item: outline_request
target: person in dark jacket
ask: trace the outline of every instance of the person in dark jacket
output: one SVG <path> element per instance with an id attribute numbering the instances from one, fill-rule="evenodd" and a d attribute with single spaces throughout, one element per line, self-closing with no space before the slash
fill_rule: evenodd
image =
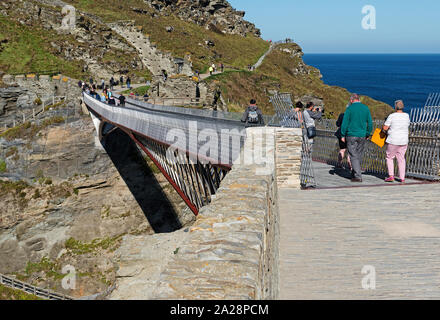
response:
<path id="1" fill-rule="evenodd" d="M 126 82 L 127 88 L 130 89 L 132 88 L 130 87 L 131 85 L 131 81 L 130 77 L 127 77 Z"/>
<path id="2" fill-rule="evenodd" d="M 120 106 L 125 106 L 125 100 L 126 100 L 125 96 L 121 93 L 119 97 Z"/>
<path id="3" fill-rule="evenodd" d="M 246 123 L 247 126 L 259 126 L 264 125 L 264 121 L 262 112 L 261 111 L 256 104 L 256 99 L 251 99 L 250 104 L 245 111 L 241 120 L 242 122 Z"/>
<path id="4" fill-rule="evenodd" d="M 341 113 L 338 118 L 336 124 L 338 128 L 336 132 L 335 131 L 335 136 L 337 137 L 339 142 L 339 146 L 338 163 L 336 167 L 338 168 L 342 168 L 342 162 L 345 156 L 347 149 L 347 145 L 346 141 L 342 141 L 341 127 L 343 122 L 344 117 L 344 113 Z M 347 159 L 351 172 L 351 162 L 350 157 L 347 153 Z"/>

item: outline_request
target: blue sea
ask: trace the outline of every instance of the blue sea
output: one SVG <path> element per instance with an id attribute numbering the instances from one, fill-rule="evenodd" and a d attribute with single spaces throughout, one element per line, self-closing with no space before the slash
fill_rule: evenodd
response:
<path id="1" fill-rule="evenodd" d="M 403 99 L 408 113 L 411 108 L 423 107 L 429 94 L 433 92 L 440 92 L 440 54 L 304 54 L 304 62 L 321 70 L 325 84 L 343 87 L 350 91 L 369 96 L 394 106 L 394 100 Z"/>

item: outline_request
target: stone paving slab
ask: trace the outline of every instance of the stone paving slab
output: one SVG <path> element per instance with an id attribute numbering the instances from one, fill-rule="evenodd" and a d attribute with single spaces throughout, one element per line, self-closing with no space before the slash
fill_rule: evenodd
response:
<path id="1" fill-rule="evenodd" d="M 438 198 L 440 191 L 440 184 L 400 186 L 389 188 L 360 188 L 304 191 L 293 189 L 279 189 L 280 225 L 280 299 L 440 299 L 440 205 Z M 361 283 L 363 278 L 362 269 L 367 266 L 374 266 L 376 273 L 376 290 L 363 290 Z"/>

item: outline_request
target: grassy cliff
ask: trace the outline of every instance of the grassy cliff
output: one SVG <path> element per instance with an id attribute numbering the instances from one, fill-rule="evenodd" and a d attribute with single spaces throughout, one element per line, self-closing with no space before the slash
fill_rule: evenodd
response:
<path id="1" fill-rule="evenodd" d="M 255 72 L 249 72 L 245 71 L 237 72 L 232 72 L 210 77 L 208 81 L 215 83 L 221 90 L 226 101 L 229 101 L 231 111 L 240 111 L 246 106 L 251 98 L 255 97 L 263 111 L 268 114 L 272 114 L 274 111 L 272 106 L 269 102 L 269 97 L 268 90 L 274 90 L 291 93 L 293 98 L 297 100 L 306 95 L 313 96 L 324 100 L 326 111 L 326 116 L 330 118 L 334 118 L 344 111 L 350 96 L 350 92 L 343 88 L 325 85 L 320 78 L 320 72 L 315 68 L 305 65 L 302 59 L 302 52 L 300 47 L 296 43 L 279 45 L 268 55 L 259 69 Z M 374 119 L 384 119 L 392 110 L 390 106 L 382 102 L 364 96 L 361 100 L 369 106 Z"/>
<path id="2" fill-rule="evenodd" d="M 269 45 L 266 41 L 252 35 L 245 36 L 225 34 L 214 28 L 209 29 L 190 22 L 184 21 L 171 13 L 159 14 L 142 0 L 65 0 L 81 11 L 92 14 L 100 18 L 105 22 L 114 22 L 128 20 L 134 20 L 137 26 L 142 27 L 143 32 L 149 35 L 152 42 L 156 43 L 160 50 L 170 52 L 177 57 L 183 57 L 190 53 L 195 70 L 205 71 L 209 65 L 215 62 L 238 68 L 242 68 L 250 64 L 256 63 L 261 55 L 268 49 Z M 215 46 L 209 46 L 204 42 L 210 40 Z M 166 27 L 173 27 L 173 32 L 167 32 Z"/>
<path id="3" fill-rule="evenodd" d="M 62 58 L 51 52 L 52 48 L 50 47 L 49 42 L 59 41 L 67 37 L 48 30 L 22 25 L 12 18 L 4 17 L 0 15 L 0 71 L 10 74 L 19 74 L 39 72 L 47 72 L 58 71 L 70 76 L 78 78 L 83 75 L 83 66 L 81 62 L 77 61 L 69 61 Z M 72 38 L 67 40 L 74 41 Z"/>

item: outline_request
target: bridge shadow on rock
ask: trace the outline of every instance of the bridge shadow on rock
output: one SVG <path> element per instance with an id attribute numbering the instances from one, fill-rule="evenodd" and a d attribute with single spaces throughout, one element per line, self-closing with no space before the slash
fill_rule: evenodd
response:
<path id="1" fill-rule="evenodd" d="M 123 179 L 143 211 L 151 226 L 156 233 L 166 233 L 173 232 L 182 228 L 178 216 L 168 198 L 151 170 L 148 166 L 141 152 L 135 143 L 126 133 L 119 129 L 115 129 L 103 138 L 102 144 Z"/>

